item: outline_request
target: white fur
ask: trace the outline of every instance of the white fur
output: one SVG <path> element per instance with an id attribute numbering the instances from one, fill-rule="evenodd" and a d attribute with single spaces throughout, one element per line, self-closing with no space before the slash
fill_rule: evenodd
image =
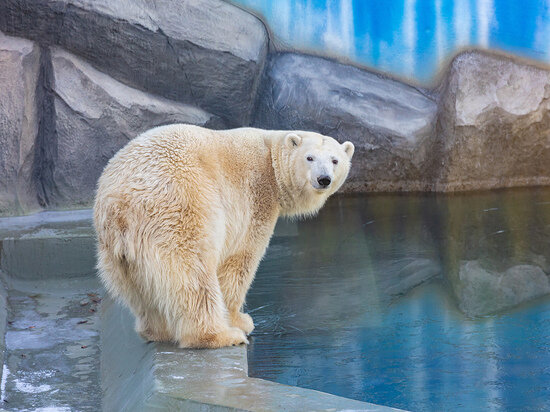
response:
<path id="1" fill-rule="evenodd" d="M 94 221 L 98 237 L 98 266 L 100 275 L 109 292 L 128 306 L 136 316 L 136 329 L 145 339 L 176 342 L 183 347 L 217 347 L 248 342 L 244 333 L 250 333 L 254 326 L 250 316 L 241 312 L 245 296 L 280 215 L 299 216 L 314 214 L 343 183 L 349 171 L 353 145 L 348 142 L 341 145 L 331 138 L 310 132 L 268 131 L 250 128 L 216 131 L 188 125 L 170 125 L 150 130 L 132 141 L 111 159 L 99 180 L 94 212 Z M 324 173 L 331 176 L 331 184 L 321 189 L 316 179 Z M 316 159 L 311 162 L 307 160 L 308 154 Z"/>

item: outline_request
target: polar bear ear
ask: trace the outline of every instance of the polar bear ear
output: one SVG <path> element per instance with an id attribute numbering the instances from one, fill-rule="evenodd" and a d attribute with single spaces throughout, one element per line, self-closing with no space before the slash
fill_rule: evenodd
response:
<path id="1" fill-rule="evenodd" d="M 294 133 L 290 133 L 285 136 L 285 142 L 286 146 L 290 148 L 297 147 L 301 144 L 302 140 L 302 138 L 296 134 Z"/>
<path id="2" fill-rule="evenodd" d="M 350 159 L 351 159 L 354 153 L 355 148 L 353 144 L 349 141 L 347 141 L 342 144 L 343 149 Z"/>

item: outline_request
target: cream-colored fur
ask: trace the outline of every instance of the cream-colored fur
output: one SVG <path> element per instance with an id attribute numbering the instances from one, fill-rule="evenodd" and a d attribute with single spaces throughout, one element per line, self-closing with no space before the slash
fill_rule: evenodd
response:
<path id="1" fill-rule="evenodd" d="M 111 294 L 129 306 L 136 318 L 136 330 L 146 339 L 154 341 L 173 341 L 184 347 L 219 347 L 244 343 L 254 326 L 251 316 L 241 312 L 247 291 L 271 237 L 277 218 L 281 216 L 313 215 L 342 184 L 348 174 L 354 147 L 349 141 L 341 145 L 332 138 L 309 132 L 268 131 L 250 128 L 216 131 L 189 125 L 177 124 L 152 129 L 130 142 L 111 159 L 99 180 L 94 210 L 94 221 L 98 237 L 98 268 L 102 280 Z M 318 173 L 332 175 L 332 182 L 326 189 L 316 188 Z"/>

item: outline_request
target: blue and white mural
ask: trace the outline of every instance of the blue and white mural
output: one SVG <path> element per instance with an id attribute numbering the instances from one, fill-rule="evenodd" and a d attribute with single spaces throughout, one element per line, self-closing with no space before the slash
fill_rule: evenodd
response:
<path id="1" fill-rule="evenodd" d="M 280 43 L 291 48 L 310 51 L 351 60 L 375 69 L 424 82 L 431 80 L 443 62 L 457 51 L 466 47 L 477 47 L 501 50 L 550 64 L 550 0 L 317 0 L 233 0 L 238 4 L 264 17 Z"/>

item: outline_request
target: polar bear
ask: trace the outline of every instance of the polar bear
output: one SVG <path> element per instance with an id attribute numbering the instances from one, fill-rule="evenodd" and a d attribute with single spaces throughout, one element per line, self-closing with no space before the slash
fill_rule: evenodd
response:
<path id="1" fill-rule="evenodd" d="M 132 140 L 110 160 L 99 179 L 94 208 L 94 222 L 98 240 L 98 267 L 100 276 L 110 294 L 128 306 L 136 317 L 136 331 L 148 341 L 171 341 L 188 348 L 213 348 L 248 343 L 247 336 L 254 328 L 252 318 L 242 310 L 246 295 L 268 244 L 279 216 L 305 216 L 315 214 L 332 194 L 338 190 L 347 177 L 354 148 L 351 142 L 340 144 L 331 137 L 304 131 L 272 131 L 250 128 L 216 131 L 190 125 L 175 124 L 152 129 Z"/>

